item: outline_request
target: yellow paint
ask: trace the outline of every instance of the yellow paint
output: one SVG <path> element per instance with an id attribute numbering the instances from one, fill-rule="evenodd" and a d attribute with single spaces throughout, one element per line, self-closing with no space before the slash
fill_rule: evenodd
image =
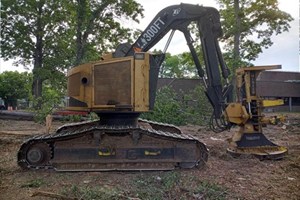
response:
<path id="1" fill-rule="evenodd" d="M 112 54 L 105 55 L 101 60 L 77 66 L 71 69 L 68 73 L 68 96 L 87 104 L 87 107 L 69 107 L 70 110 L 87 110 L 91 111 L 110 110 L 121 109 L 139 112 L 145 112 L 149 110 L 149 78 L 150 68 L 149 53 L 139 53 L 139 58 L 137 59 L 133 56 L 118 58 L 112 58 Z M 96 73 L 102 72 L 102 70 L 108 74 L 117 73 L 116 76 L 110 77 L 110 81 L 118 81 L 111 94 L 109 90 L 101 93 L 97 92 L 99 87 L 99 79 Z M 129 80 L 130 87 L 126 92 L 122 84 L 118 88 L 118 83 L 128 83 Z M 116 105 L 112 105 L 108 103 L 112 97 L 112 101 L 117 101 Z M 109 70 L 113 63 L 113 72 Z M 126 74 L 126 76 L 122 76 L 122 72 Z M 88 81 L 84 83 L 83 79 Z M 103 99 L 100 95 L 103 95 Z"/>
<path id="2" fill-rule="evenodd" d="M 147 156 L 157 156 L 161 154 L 161 152 L 159 151 L 154 152 L 156 151 L 149 151 L 145 150 L 144 154 Z"/>
<path id="3" fill-rule="evenodd" d="M 283 105 L 284 103 L 285 102 L 281 99 L 277 99 L 275 100 L 262 100 L 262 106 L 265 107 L 269 107 Z"/>
<path id="4" fill-rule="evenodd" d="M 150 69 L 149 58 L 149 54 L 147 53 L 143 53 L 144 55 L 144 60 L 140 60 L 136 59 L 135 61 L 134 76 L 134 110 L 138 112 L 144 112 L 149 110 L 149 73 Z"/>
<path id="5" fill-rule="evenodd" d="M 239 125 L 241 124 L 245 124 L 249 118 L 249 116 L 246 110 L 246 108 L 239 103 L 231 103 L 226 107 L 225 112 L 225 114 L 227 118 L 227 120 L 231 122 L 232 123 Z"/>
<path id="6" fill-rule="evenodd" d="M 115 151 L 112 151 L 104 152 L 100 150 L 98 152 L 99 157 L 100 156 L 111 156 L 116 155 Z"/>

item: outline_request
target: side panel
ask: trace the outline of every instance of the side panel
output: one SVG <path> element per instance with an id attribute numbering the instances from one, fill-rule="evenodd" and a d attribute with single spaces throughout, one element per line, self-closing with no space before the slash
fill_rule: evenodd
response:
<path id="1" fill-rule="evenodd" d="M 134 110 L 138 112 L 142 112 L 150 110 L 149 109 L 149 73 L 150 69 L 149 60 L 149 54 L 145 53 L 136 53 L 135 56 L 135 61 L 134 78 L 135 82 L 134 83 Z"/>
<path id="2" fill-rule="evenodd" d="M 92 82 L 91 73 L 92 66 L 89 62 L 88 64 L 84 64 L 77 67 L 71 69 L 68 73 L 68 85 L 67 94 L 70 98 L 69 103 L 69 107 L 68 109 L 74 110 L 78 110 L 87 109 L 91 107 L 92 88 L 91 88 L 93 84 Z"/>
<path id="3" fill-rule="evenodd" d="M 93 78 L 94 79 L 93 106 L 95 108 L 104 108 L 107 106 L 126 107 L 130 108 L 133 104 L 132 93 L 132 78 L 133 62 L 132 58 L 126 58 L 128 59 L 119 60 L 111 62 L 103 63 L 98 63 L 94 65 Z"/>

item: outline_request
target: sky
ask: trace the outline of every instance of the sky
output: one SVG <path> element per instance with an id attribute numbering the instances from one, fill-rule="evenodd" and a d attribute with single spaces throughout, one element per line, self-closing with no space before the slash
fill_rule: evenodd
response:
<path id="1" fill-rule="evenodd" d="M 252 63 L 257 66 L 264 65 L 282 65 L 282 69 L 279 71 L 296 71 L 300 72 L 299 41 L 299 0 L 278 0 L 279 4 L 279 9 L 286 12 L 290 14 L 295 19 L 290 24 L 291 28 L 290 28 L 289 32 L 285 32 L 279 35 L 272 37 L 273 45 L 267 49 L 264 49 L 262 54 Z M 210 6 L 219 9 L 219 7 L 215 0 L 151 0 L 153 1 L 145 0 L 138 0 L 136 1 L 143 5 L 145 10 L 144 13 L 145 17 L 141 21 L 138 28 L 144 30 L 151 21 L 160 10 L 170 5 L 184 3 L 197 4 L 205 6 Z M 172 54 L 177 54 L 188 50 L 185 40 L 181 32 L 175 33 L 175 34 L 168 50 Z M 167 37 L 166 35 L 164 39 L 153 48 L 159 49 L 163 49 L 165 42 L 166 44 Z"/>
<path id="2" fill-rule="evenodd" d="M 299 31 L 300 27 L 299 20 L 299 0 L 278 0 L 279 4 L 279 9 L 288 13 L 291 14 L 294 19 L 295 20 L 290 23 L 291 27 L 289 31 L 276 36 L 272 36 L 272 40 L 274 44 L 268 49 L 264 49 L 262 54 L 260 54 L 258 58 L 253 63 L 258 66 L 263 65 L 282 65 L 281 71 L 296 71 L 300 72 L 299 41 Z M 209 6 L 214 7 L 218 9 L 218 5 L 215 0 L 144 0 L 137 0 L 144 8 L 144 18 L 141 19 L 139 24 L 135 23 L 132 23 L 131 26 L 144 30 L 151 21 L 159 11 L 168 6 L 176 4 L 184 3 L 197 4 L 205 6 Z M 175 32 L 175 34 L 168 50 L 172 54 L 178 54 L 188 50 L 185 40 L 181 32 Z M 1 59 L 0 64 L 0 72 L 11 70 L 26 71 L 22 66 L 16 67 L 12 65 L 12 61 L 4 62 Z M 166 36 L 153 48 L 158 49 L 163 49 L 166 42 L 168 36 Z"/>

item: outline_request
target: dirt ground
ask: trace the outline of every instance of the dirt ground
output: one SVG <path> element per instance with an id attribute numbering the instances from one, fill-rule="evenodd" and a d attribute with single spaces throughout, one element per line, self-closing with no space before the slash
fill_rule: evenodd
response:
<path id="1" fill-rule="evenodd" d="M 277 144 L 288 147 L 289 153 L 287 157 L 282 160 L 276 161 L 265 160 L 261 161 L 250 156 L 243 156 L 239 158 L 233 158 L 226 153 L 227 144 L 226 139 L 230 138 L 234 131 L 219 133 L 214 133 L 203 127 L 189 125 L 180 127 L 185 132 L 196 136 L 209 147 L 209 161 L 202 169 L 182 170 L 176 170 L 172 172 L 101 172 L 59 173 L 51 171 L 24 171 L 18 167 L 16 160 L 17 151 L 21 143 L 27 138 L 45 132 L 45 126 L 29 121 L 0 120 L 0 199 L 54 199 L 39 195 L 31 197 L 38 192 L 49 192 L 61 195 L 56 199 L 73 199 L 73 197 L 80 199 L 193 199 L 300 199 L 300 114 L 287 114 L 287 123 L 264 128 L 264 133 L 269 139 Z M 55 122 L 52 128 L 54 130 L 63 123 Z M 220 191 L 214 197 L 212 191 Z M 98 188 L 93 190 L 90 188 Z"/>

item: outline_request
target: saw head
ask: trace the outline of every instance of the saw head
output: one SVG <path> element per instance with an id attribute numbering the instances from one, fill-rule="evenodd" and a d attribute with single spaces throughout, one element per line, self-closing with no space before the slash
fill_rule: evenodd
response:
<path id="1" fill-rule="evenodd" d="M 237 101 L 236 103 L 230 103 L 225 110 L 225 115 L 228 121 L 237 125 L 240 127 L 239 131 L 235 133 L 231 139 L 229 139 L 229 147 L 226 151 L 235 157 L 242 155 L 254 155 L 261 159 L 281 159 L 286 155 L 288 151 L 286 147 L 280 146 L 275 144 L 266 138 L 266 137 L 263 133 L 263 125 L 265 125 L 265 119 L 262 112 L 265 107 L 281 105 L 283 101 L 277 100 L 266 100 L 259 96 L 256 91 L 257 87 L 256 80 L 260 73 L 265 70 L 276 69 L 281 67 L 276 65 L 274 66 L 261 66 L 240 68 L 236 71 Z"/>
<path id="2" fill-rule="evenodd" d="M 236 142 L 231 142 L 229 148 L 228 146 L 227 152 L 234 157 L 238 157 L 242 155 L 253 155 L 261 160 L 267 160 L 265 159 L 274 160 L 278 160 L 283 158 L 287 155 L 288 151 L 286 147 L 280 146 L 275 144 L 266 138 L 266 136 L 262 133 L 253 133 L 249 134 L 245 133 L 246 134 L 242 134 L 240 140 Z"/>

